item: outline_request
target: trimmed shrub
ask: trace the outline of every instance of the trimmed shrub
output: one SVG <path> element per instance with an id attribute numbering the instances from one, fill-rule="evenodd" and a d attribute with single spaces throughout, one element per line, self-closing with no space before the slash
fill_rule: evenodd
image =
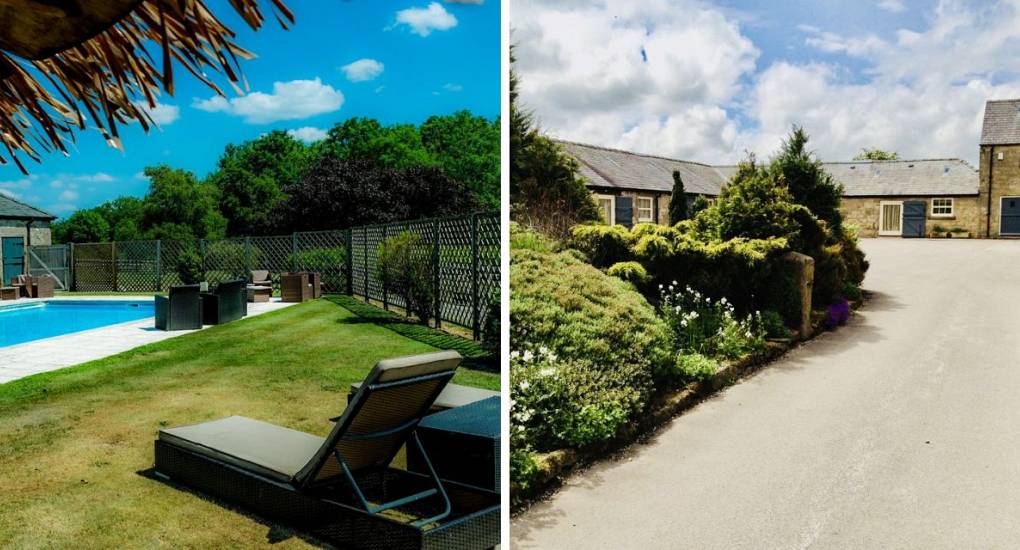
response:
<path id="1" fill-rule="evenodd" d="M 299 271 L 306 271 L 317 272 L 321 274 L 323 287 L 335 292 L 344 290 L 344 282 L 343 267 L 346 262 L 346 249 L 342 247 L 330 247 L 328 248 L 320 248 L 298 252 L 296 260 Z M 293 258 L 288 258 L 288 263 L 293 264 Z"/>
<path id="2" fill-rule="evenodd" d="M 489 352 L 495 363 L 498 364 L 501 354 L 501 304 L 498 292 L 493 292 L 488 301 L 488 308 L 482 324 L 482 344 L 485 350 Z"/>
<path id="3" fill-rule="evenodd" d="M 386 238 L 377 248 L 377 266 L 379 279 L 389 290 L 404 300 L 406 311 L 408 315 L 413 313 L 421 324 L 428 324 L 433 315 L 434 299 L 433 267 L 428 255 L 432 246 L 416 233 L 405 231 L 398 235 Z"/>
<path id="4" fill-rule="evenodd" d="M 196 284 L 205 281 L 205 273 L 202 267 L 203 264 L 201 255 L 193 249 L 188 248 L 183 250 L 178 254 L 176 262 L 176 270 L 182 283 L 187 285 Z"/>
<path id="5" fill-rule="evenodd" d="M 783 317 L 778 312 L 771 310 L 766 310 L 761 313 L 761 322 L 764 333 L 767 338 L 790 338 L 791 332 L 784 321 Z"/>
<path id="6" fill-rule="evenodd" d="M 675 363 L 675 371 L 678 379 L 684 383 L 688 383 L 702 381 L 708 379 L 718 371 L 720 365 L 716 360 L 697 353 L 686 353 L 682 352 L 677 355 Z"/>
<path id="7" fill-rule="evenodd" d="M 510 245 L 512 249 L 525 250 L 532 250 L 538 252 L 550 253 L 556 251 L 556 243 L 549 238 L 535 231 L 524 228 L 519 223 L 511 221 L 510 224 Z"/>
<path id="8" fill-rule="evenodd" d="M 648 279 L 648 273 L 640 263 L 631 261 L 629 262 L 619 262 L 610 266 L 607 272 L 608 275 L 617 277 L 625 281 L 631 282 L 637 286 L 643 285 Z"/>
<path id="9" fill-rule="evenodd" d="M 570 230 L 571 235 L 567 242 L 567 246 L 578 250 L 584 254 L 592 265 L 604 269 L 618 262 L 627 261 L 631 259 L 630 247 L 635 240 L 634 235 L 626 227 L 619 225 L 602 225 L 585 224 L 575 226 Z"/>

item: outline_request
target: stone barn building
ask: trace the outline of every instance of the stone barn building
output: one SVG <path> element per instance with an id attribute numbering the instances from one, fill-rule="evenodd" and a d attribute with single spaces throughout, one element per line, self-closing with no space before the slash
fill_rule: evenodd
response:
<path id="1" fill-rule="evenodd" d="M 920 159 L 914 160 L 829 162 L 822 165 L 843 187 L 842 211 L 847 223 L 855 225 L 861 237 L 889 236 L 912 237 L 944 236 L 967 237 L 1020 237 L 1020 99 L 989 101 L 986 105 L 980 145 L 980 165 L 978 169 L 961 159 Z M 700 194 L 710 199 L 717 196 L 736 171 L 736 166 L 711 165 L 570 142 L 560 141 L 564 151 L 579 162 L 581 174 L 594 194 L 607 222 L 630 226 L 636 223 L 668 223 L 668 205 L 673 185 L 672 171 L 679 170 L 689 200 Z"/>
<path id="2" fill-rule="evenodd" d="M 50 223 L 56 218 L 45 212 L 6 195 L 0 193 L 0 267 L 0 274 L 3 278 L 3 286 L 9 284 L 11 278 L 24 273 L 26 246 L 33 245 L 51 245 Z"/>

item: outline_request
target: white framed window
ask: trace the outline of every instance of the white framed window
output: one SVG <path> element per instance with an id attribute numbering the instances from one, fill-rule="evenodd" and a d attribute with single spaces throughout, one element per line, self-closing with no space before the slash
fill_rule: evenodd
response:
<path id="1" fill-rule="evenodd" d="M 903 203 L 898 201 L 880 201 L 879 235 L 902 235 L 902 217 Z"/>
<path id="2" fill-rule="evenodd" d="M 635 197 L 634 202 L 637 214 L 637 222 L 654 222 L 653 198 L 649 197 Z"/>
<path id="3" fill-rule="evenodd" d="M 954 215 L 954 199 L 950 198 L 933 198 L 931 201 L 931 217 L 950 217 Z"/>
<path id="4" fill-rule="evenodd" d="M 596 195 L 596 201 L 603 214 L 604 220 L 610 225 L 615 225 L 616 222 L 615 217 L 615 196 L 609 195 Z"/>

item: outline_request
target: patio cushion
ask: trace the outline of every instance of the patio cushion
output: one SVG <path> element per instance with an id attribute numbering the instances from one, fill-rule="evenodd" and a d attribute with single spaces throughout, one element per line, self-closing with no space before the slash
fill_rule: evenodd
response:
<path id="1" fill-rule="evenodd" d="M 448 350 L 431 353 L 387 359 L 378 362 L 374 368 L 378 373 L 378 382 L 388 382 L 436 373 L 449 370 L 455 370 L 462 360 L 461 355 L 455 351 Z"/>
<path id="2" fill-rule="evenodd" d="M 291 482 L 296 474 L 307 464 L 323 444 L 324 438 L 241 416 L 232 416 L 226 418 L 194 425 L 160 430 L 159 435 L 160 440 L 188 450 L 282 482 Z"/>
<path id="3" fill-rule="evenodd" d="M 499 392 L 495 391 L 459 385 L 450 383 L 446 385 L 433 404 L 433 409 L 449 409 L 463 406 L 495 396 L 500 396 Z M 361 382 L 351 383 L 352 395 L 362 386 Z"/>

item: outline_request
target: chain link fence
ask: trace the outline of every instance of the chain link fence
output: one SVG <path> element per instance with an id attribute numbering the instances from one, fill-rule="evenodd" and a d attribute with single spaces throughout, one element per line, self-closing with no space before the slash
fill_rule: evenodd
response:
<path id="1" fill-rule="evenodd" d="M 423 245 L 414 251 L 430 263 L 437 325 L 447 322 L 471 328 L 477 339 L 492 303 L 499 304 L 500 256 L 500 219 L 497 211 L 457 217 L 428 219 L 359 227 L 342 230 L 294 233 L 290 235 L 233 238 L 218 240 L 175 241 L 161 240 L 111 242 L 29 247 L 30 273 L 53 275 L 65 289 L 86 292 L 164 292 L 171 286 L 181 284 L 186 265 L 198 262 L 205 279 L 211 283 L 238 278 L 248 278 L 253 270 L 269 270 L 275 290 L 279 289 L 280 273 L 292 271 L 320 272 L 324 292 L 350 294 L 386 307 L 404 308 L 406 304 L 382 283 L 378 261 L 387 239 L 406 232 L 416 234 Z"/>

